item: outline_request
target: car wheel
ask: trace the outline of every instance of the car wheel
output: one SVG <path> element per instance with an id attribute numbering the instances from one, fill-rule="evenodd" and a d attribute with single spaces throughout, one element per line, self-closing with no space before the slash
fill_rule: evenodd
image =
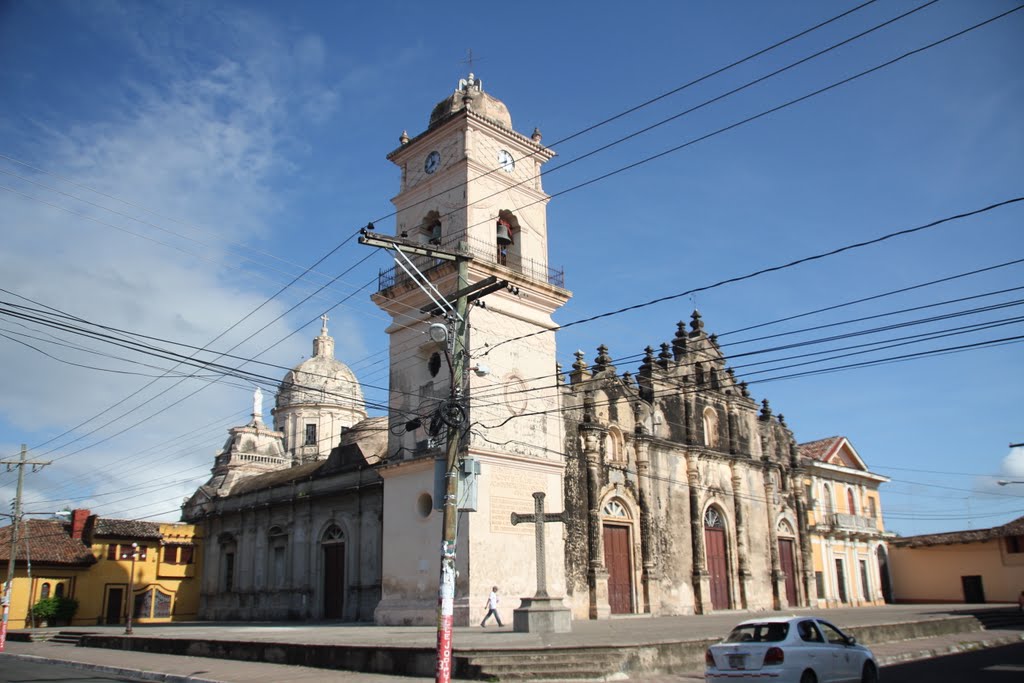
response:
<path id="1" fill-rule="evenodd" d="M 802 674 L 800 679 L 800 683 L 817 683 L 817 678 L 815 674 L 812 670 L 805 670 Z"/>
<path id="2" fill-rule="evenodd" d="M 864 665 L 861 678 L 861 683 L 878 683 L 879 679 L 878 675 L 878 671 L 875 665 L 871 662 L 866 662 Z"/>

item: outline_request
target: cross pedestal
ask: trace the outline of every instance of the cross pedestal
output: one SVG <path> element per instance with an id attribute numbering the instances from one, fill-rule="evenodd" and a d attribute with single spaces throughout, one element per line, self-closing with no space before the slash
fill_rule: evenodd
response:
<path id="1" fill-rule="evenodd" d="M 511 524 L 516 525 L 522 523 L 535 523 L 535 541 L 537 564 L 537 590 L 533 598 L 522 598 L 521 606 L 513 611 L 513 631 L 518 632 L 546 633 L 571 631 L 571 611 L 563 605 L 562 597 L 552 597 L 548 595 L 546 583 L 546 561 L 544 531 L 544 523 L 563 522 L 563 513 L 544 513 L 544 492 L 534 492 L 534 514 L 511 513 Z"/>

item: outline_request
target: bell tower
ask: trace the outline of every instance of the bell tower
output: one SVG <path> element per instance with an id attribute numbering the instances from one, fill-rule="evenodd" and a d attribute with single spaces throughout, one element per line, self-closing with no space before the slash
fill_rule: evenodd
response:
<path id="1" fill-rule="evenodd" d="M 484 90 L 482 81 L 471 74 L 433 108 L 425 131 L 411 138 L 403 131 L 399 147 L 387 156 L 402 171 L 399 192 L 392 200 L 397 210 L 395 236 L 468 257 L 468 286 L 493 277 L 508 284 L 485 297 L 468 311 L 467 374 L 463 387 L 467 410 L 464 463 L 473 480 L 471 494 L 459 503 L 455 624 L 472 624 L 494 584 L 509 598 L 507 619 L 518 598 L 532 595 L 536 576 L 534 532 L 531 525 L 512 526 L 511 513 L 531 513 L 536 492 L 545 492 L 551 512 L 561 511 L 564 460 L 554 333 L 542 333 L 555 327 L 551 315 L 572 296 L 565 288 L 564 273 L 549 263 L 546 212 L 548 197 L 542 189 L 541 168 L 555 153 L 542 145 L 539 129 L 527 136 L 515 131 L 507 106 Z M 384 523 L 383 598 L 376 612 L 377 623 L 435 623 L 441 532 L 440 500 L 435 500 L 434 461 L 444 451 L 444 435 L 431 427 L 432 418 L 452 390 L 446 344 L 429 336 L 431 300 L 401 267 L 382 272 L 374 302 L 390 315 L 390 424 L 388 465 L 380 471 L 384 479 Z M 456 264 L 415 255 L 411 259 L 440 294 L 448 298 L 459 289 Z M 546 524 L 547 576 L 552 595 L 564 594 L 564 560 L 561 525 Z"/>

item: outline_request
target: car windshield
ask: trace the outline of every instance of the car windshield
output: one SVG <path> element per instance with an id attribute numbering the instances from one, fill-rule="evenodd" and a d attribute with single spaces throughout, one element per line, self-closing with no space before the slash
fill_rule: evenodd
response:
<path id="1" fill-rule="evenodd" d="M 754 623 L 737 626 L 726 638 L 724 642 L 730 643 L 741 642 L 779 642 L 785 639 L 788 633 L 789 623 Z"/>

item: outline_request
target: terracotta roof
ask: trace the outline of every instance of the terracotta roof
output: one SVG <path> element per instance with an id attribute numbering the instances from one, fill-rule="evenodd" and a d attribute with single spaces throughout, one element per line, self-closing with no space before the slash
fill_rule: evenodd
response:
<path id="1" fill-rule="evenodd" d="M 110 519 L 96 517 L 92 533 L 96 537 L 139 538 L 160 539 L 161 535 L 158 523 L 134 520 Z"/>
<path id="2" fill-rule="evenodd" d="M 920 547 L 978 542 L 983 542 L 1009 536 L 1024 535 L 1024 517 L 1020 517 L 1004 525 L 985 529 L 959 531 L 895 538 L 890 541 L 890 545 L 898 547 Z"/>
<path id="3" fill-rule="evenodd" d="M 833 436 L 797 445 L 799 454 L 803 457 L 819 461 L 824 461 L 826 455 L 830 453 L 833 449 L 843 437 L 841 436 Z"/>
<path id="4" fill-rule="evenodd" d="M 19 533 L 16 561 L 24 562 L 28 559 L 35 563 L 57 565 L 85 566 L 94 563 L 95 559 L 90 549 L 80 541 L 70 538 L 70 525 L 58 520 L 38 520 L 30 519 L 22 522 Z M 0 527 L 0 563 L 9 562 L 13 526 Z"/>

